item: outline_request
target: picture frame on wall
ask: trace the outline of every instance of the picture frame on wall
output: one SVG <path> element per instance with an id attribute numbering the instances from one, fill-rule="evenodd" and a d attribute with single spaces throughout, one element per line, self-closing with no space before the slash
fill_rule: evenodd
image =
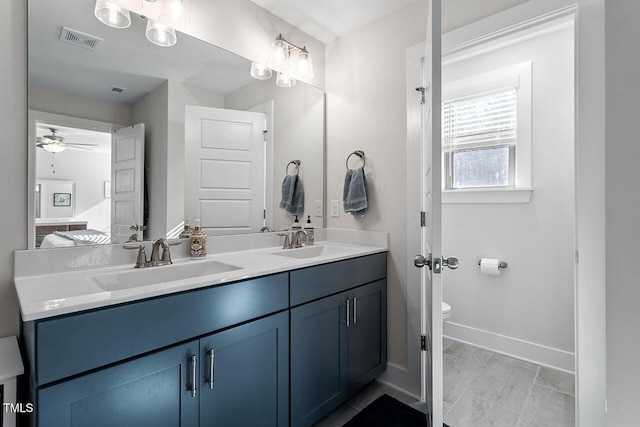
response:
<path id="1" fill-rule="evenodd" d="M 53 206 L 70 207 L 71 205 L 71 193 L 53 193 Z"/>

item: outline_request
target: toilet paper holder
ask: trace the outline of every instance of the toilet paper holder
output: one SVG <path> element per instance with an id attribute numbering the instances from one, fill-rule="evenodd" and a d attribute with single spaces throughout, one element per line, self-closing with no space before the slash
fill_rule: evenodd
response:
<path id="1" fill-rule="evenodd" d="M 498 269 L 500 270 L 502 269 L 506 269 L 508 266 L 507 262 L 503 261 L 500 261 L 498 265 Z M 481 264 L 482 259 L 479 259 L 477 263 L 479 267 Z"/>

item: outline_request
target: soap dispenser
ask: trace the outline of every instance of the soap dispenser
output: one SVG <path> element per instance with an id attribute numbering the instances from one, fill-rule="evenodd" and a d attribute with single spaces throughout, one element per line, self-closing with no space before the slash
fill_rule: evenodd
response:
<path id="1" fill-rule="evenodd" d="M 207 235 L 202 230 L 200 224 L 200 220 L 197 218 L 195 227 L 191 233 L 190 255 L 191 259 L 205 259 L 207 255 Z"/>
<path id="2" fill-rule="evenodd" d="M 187 219 L 185 219 L 183 220 L 184 226 L 183 230 L 179 236 L 180 239 L 185 238 L 190 238 L 191 236 L 192 231 Z"/>
<path id="3" fill-rule="evenodd" d="M 314 228 L 311 222 L 310 215 L 309 215 L 307 220 L 303 228 L 306 233 L 306 240 L 305 244 L 308 245 L 313 245 L 314 243 Z"/>
<path id="4" fill-rule="evenodd" d="M 291 230 L 295 232 L 295 231 L 300 230 L 301 230 L 302 227 L 300 221 L 299 223 L 298 217 L 299 216 L 295 215 L 295 219 L 292 225 Z"/>

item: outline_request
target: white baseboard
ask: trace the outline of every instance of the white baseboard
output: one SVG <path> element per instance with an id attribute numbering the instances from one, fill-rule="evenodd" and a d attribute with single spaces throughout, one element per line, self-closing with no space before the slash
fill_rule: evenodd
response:
<path id="1" fill-rule="evenodd" d="M 495 352 L 511 356 L 540 365 L 567 372 L 574 373 L 575 369 L 575 354 L 561 350 L 509 337 L 462 325 L 449 322 L 443 322 L 443 335 L 448 338 L 463 342 Z"/>
<path id="2" fill-rule="evenodd" d="M 420 390 L 411 390 L 409 386 L 410 382 L 408 379 L 408 373 L 407 369 L 391 363 L 387 363 L 386 369 L 377 380 L 414 397 L 419 400 L 420 398 Z"/>

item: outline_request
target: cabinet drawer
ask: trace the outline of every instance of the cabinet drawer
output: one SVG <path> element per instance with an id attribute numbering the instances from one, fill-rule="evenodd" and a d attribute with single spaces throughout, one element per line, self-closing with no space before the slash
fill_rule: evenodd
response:
<path id="1" fill-rule="evenodd" d="M 386 253 L 380 253 L 318 266 L 292 271 L 290 275 L 291 284 L 290 289 L 290 298 L 291 306 L 297 305 L 368 283 L 385 278 L 387 270 Z"/>
<path id="2" fill-rule="evenodd" d="M 114 307 L 36 322 L 36 351 L 37 383 L 41 385 L 179 342 L 196 337 L 281 310 L 288 308 L 288 273 L 283 273 L 256 279 L 212 287 L 128 304 Z"/>

